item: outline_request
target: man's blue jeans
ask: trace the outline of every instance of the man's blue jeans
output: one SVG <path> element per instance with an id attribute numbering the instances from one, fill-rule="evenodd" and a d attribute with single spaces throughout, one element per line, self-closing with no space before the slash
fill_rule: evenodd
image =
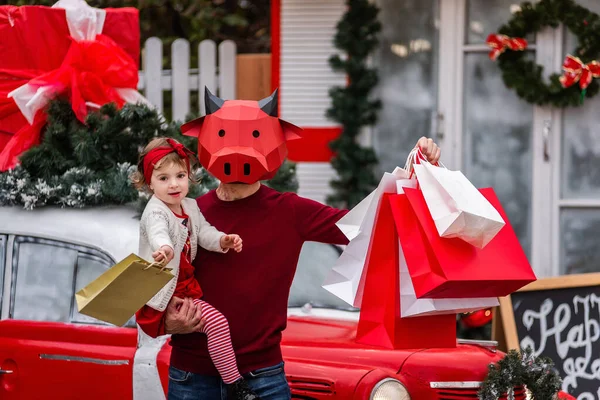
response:
<path id="1" fill-rule="evenodd" d="M 170 367 L 169 374 L 168 400 L 227 400 L 227 388 L 220 377 L 200 375 Z M 256 370 L 244 375 L 250 387 L 264 400 L 291 400 L 291 392 L 284 373 L 284 362 L 271 367 Z"/>

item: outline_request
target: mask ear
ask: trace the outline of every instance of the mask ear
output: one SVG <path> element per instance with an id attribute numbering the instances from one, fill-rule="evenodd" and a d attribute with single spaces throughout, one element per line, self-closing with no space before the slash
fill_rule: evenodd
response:
<path id="1" fill-rule="evenodd" d="M 259 108 L 263 111 L 270 116 L 274 117 L 278 117 L 278 89 L 275 89 L 273 93 L 269 96 L 259 101 L 258 102 Z"/>
<path id="2" fill-rule="evenodd" d="M 297 139 L 301 139 L 302 137 L 303 129 L 286 121 L 280 119 L 279 121 L 281 125 L 286 141 L 296 140 Z"/>
<path id="3" fill-rule="evenodd" d="M 221 108 L 225 101 L 225 100 L 222 99 L 212 94 L 209 89 L 205 86 L 205 114 L 208 115 L 213 113 L 217 111 Z"/>
<path id="4" fill-rule="evenodd" d="M 199 134 L 203 123 L 205 118 L 205 116 L 198 118 L 191 121 L 181 126 L 181 131 L 183 135 L 195 137 L 199 137 Z"/>

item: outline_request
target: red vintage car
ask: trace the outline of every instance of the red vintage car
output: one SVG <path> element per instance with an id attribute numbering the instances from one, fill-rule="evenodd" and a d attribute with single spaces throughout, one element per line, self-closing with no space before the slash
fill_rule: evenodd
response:
<path id="1" fill-rule="evenodd" d="M 74 300 L 74 293 L 121 259 L 138 249 L 138 221 L 132 208 L 122 206 L 81 209 L 44 208 L 30 212 L 12 207 L 0 207 L 0 400 L 62 399 L 123 399 L 150 400 L 164 397 L 170 353 L 168 337 L 153 339 L 151 345 L 137 352 L 138 332 L 132 319 L 125 327 L 111 326 L 78 313 Z M 453 349 L 420 348 L 409 350 L 392 350 L 358 344 L 354 341 L 359 310 L 353 309 L 321 288 L 324 277 L 340 253 L 339 249 L 330 245 L 307 243 L 303 249 L 289 301 L 289 319 L 282 343 L 287 377 L 294 399 L 448 400 L 453 399 L 474 399 L 490 363 L 498 361 L 504 354 L 496 351 L 495 343 L 462 341 Z M 515 399 L 526 399 L 524 390 L 516 388 Z"/>

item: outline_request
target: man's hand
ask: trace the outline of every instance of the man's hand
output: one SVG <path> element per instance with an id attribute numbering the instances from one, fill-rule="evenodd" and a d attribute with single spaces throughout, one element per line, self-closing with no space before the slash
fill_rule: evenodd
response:
<path id="1" fill-rule="evenodd" d="M 242 240 L 239 235 L 235 234 L 231 234 L 227 235 L 223 235 L 220 240 L 220 244 L 223 249 L 233 248 L 236 252 L 240 252 L 242 249 Z"/>
<path id="2" fill-rule="evenodd" d="M 173 296 L 167 307 L 165 315 L 165 331 L 169 334 L 186 334 L 202 330 L 205 321 L 202 318 L 202 310 L 200 304 L 194 305 L 193 300 L 190 298 L 183 299 Z"/>
<path id="3" fill-rule="evenodd" d="M 167 245 L 162 245 L 158 250 L 151 254 L 155 262 L 163 262 L 165 265 L 173 259 L 174 255 L 174 251 L 171 247 Z M 162 261 L 165 260 L 167 261 Z"/>
<path id="4" fill-rule="evenodd" d="M 418 141 L 415 147 L 419 148 L 428 161 L 432 164 L 435 164 L 440 160 L 441 150 L 434 142 L 431 138 L 421 137 Z"/>

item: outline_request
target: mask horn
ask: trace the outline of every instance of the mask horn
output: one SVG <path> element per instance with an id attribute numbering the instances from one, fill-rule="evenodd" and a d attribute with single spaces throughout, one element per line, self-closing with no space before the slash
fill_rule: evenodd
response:
<path id="1" fill-rule="evenodd" d="M 212 94 L 209 89 L 205 86 L 205 109 L 206 115 L 207 115 L 211 114 L 217 111 L 221 108 L 225 101 L 222 99 Z"/>
<path id="2" fill-rule="evenodd" d="M 270 116 L 274 117 L 278 117 L 278 89 L 274 89 L 276 90 L 269 96 L 263 99 L 258 102 L 260 109 Z"/>

